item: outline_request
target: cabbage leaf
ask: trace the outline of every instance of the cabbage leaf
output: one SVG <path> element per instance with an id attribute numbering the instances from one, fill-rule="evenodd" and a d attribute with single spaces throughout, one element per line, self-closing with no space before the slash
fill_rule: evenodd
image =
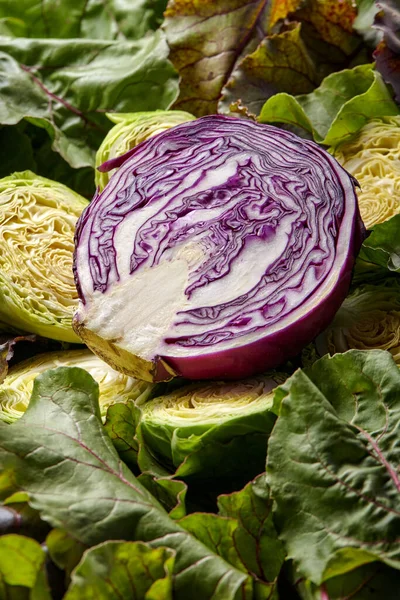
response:
<path id="1" fill-rule="evenodd" d="M 286 377 L 279 373 L 264 377 L 256 377 L 234 382 L 197 383 L 182 387 L 172 393 L 152 399 L 140 407 L 139 436 L 146 450 L 166 469 L 176 473 L 176 477 L 194 476 L 204 478 L 212 478 L 238 476 L 241 467 L 245 469 L 248 479 L 261 471 L 265 460 L 268 436 L 272 429 L 276 417 L 271 412 L 273 397 L 272 389 Z M 144 471 L 148 466 L 147 455 L 139 455 L 139 465 Z"/>
<path id="2" fill-rule="evenodd" d="M 20 418 L 28 406 L 32 391 L 35 378 L 47 370 L 63 366 L 70 367 L 79 367 L 88 371 L 99 385 L 99 400 L 101 416 L 104 421 L 108 409 L 117 402 L 116 413 L 123 411 L 126 403 L 132 400 L 143 402 L 150 396 L 153 386 L 145 382 L 137 380 L 114 370 L 107 364 L 87 349 L 45 353 L 41 354 L 21 362 L 11 368 L 6 378 L 0 386 L 0 420 L 11 423 Z M 115 425 L 115 420 L 110 415 L 107 420 Z M 111 426 L 107 424 L 107 429 Z"/>
<path id="3" fill-rule="evenodd" d="M 391 353 L 396 363 L 400 366 L 400 282 L 398 278 L 392 277 L 377 283 L 362 285 L 355 289 L 345 300 L 329 326 L 315 341 L 320 357 L 327 353 L 331 354 L 345 352 L 350 349 L 368 350 L 373 349 L 387 350 Z"/>
<path id="4" fill-rule="evenodd" d="M 361 216 L 367 229 L 371 229 L 375 225 L 386 221 L 400 212 L 400 116 L 371 119 L 354 137 L 334 147 L 330 151 L 345 169 L 356 178 L 360 186 L 358 193 L 358 198 Z"/>

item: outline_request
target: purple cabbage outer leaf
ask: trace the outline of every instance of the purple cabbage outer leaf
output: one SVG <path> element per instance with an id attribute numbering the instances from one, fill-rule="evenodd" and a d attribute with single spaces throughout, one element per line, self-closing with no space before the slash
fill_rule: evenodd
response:
<path id="1" fill-rule="evenodd" d="M 91 349 L 117 369 L 148 381 L 168 379 L 178 374 L 190 379 L 217 378 L 241 378 L 274 367 L 295 354 L 329 323 L 348 291 L 354 259 L 364 235 L 352 178 L 328 153 L 312 142 L 276 128 L 226 116 L 209 116 L 177 126 L 149 139 L 120 158 L 108 162 L 108 168 L 120 167 L 102 193 L 97 195 L 81 217 L 77 226 L 74 271 L 80 300 L 73 327 Z"/>

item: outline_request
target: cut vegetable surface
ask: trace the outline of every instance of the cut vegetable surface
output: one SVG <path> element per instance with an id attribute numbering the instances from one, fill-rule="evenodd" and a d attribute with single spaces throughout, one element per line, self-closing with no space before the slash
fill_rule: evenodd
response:
<path id="1" fill-rule="evenodd" d="M 151 393 L 152 385 L 124 375 L 116 371 L 87 349 L 46 353 L 23 361 L 11 369 L 4 381 L 0 386 L 0 420 L 10 423 L 20 418 L 28 406 L 35 378 L 41 373 L 54 368 L 63 366 L 74 367 L 80 367 L 88 371 L 99 385 L 99 401 L 101 414 L 104 419 L 108 407 L 116 402 L 125 402 L 131 400 L 145 401 Z"/>
<path id="2" fill-rule="evenodd" d="M 383 222 L 400 213 L 400 116 L 372 120 L 360 130 L 356 136 L 338 146 L 332 150 L 335 157 L 359 182 L 361 189 L 358 195 L 361 215 L 367 228 L 371 228 L 375 225 Z"/>
<path id="3" fill-rule="evenodd" d="M 22 330 L 58 340 L 72 342 L 80 342 L 72 328 L 72 314 L 78 302 L 72 273 L 73 235 L 75 225 L 79 216 L 88 203 L 85 199 L 62 184 L 40 177 L 29 171 L 25 171 L 0 180 L 0 329 Z"/>
<path id="4" fill-rule="evenodd" d="M 277 365 L 296 353 L 329 323 L 347 293 L 352 268 L 363 234 L 352 177 L 330 156 L 314 143 L 273 127 L 224 116 L 210 116 L 180 125 L 145 141 L 121 158 L 108 161 L 107 168 L 123 165 L 83 214 L 76 231 L 75 275 L 80 301 L 73 326 L 89 347 L 114 367 L 145 380 L 166 380 L 178 374 L 190 378 L 241 378 Z"/>
<path id="5" fill-rule="evenodd" d="M 160 463 L 173 470 L 178 467 L 185 461 L 185 465 L 178 472 L 180 476 L 194 475 L 211 478 L 217 476 L 238 474 L 239 465 L 242 456 L 246 456 L 246 473 L 258 473 L 263 470 L 266 458 L 267 440 L 275 421 L 275 416 L 271 411 L 273 400 L 273 390 L 279 383 L 283 383 L 287 376 L 279 372 L 268 377 L 257 377 L 237 382 L 226 383 L 222 382 L 198 383 L 183 387 L 169 394 L 152 399 L 140 407 L 141 415 L 139 427 L 145 446 Z"/>

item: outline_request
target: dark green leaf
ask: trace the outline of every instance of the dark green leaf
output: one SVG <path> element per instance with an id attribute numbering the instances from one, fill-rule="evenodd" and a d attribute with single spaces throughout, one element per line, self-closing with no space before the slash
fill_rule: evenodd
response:
<path id="1" fill-rule="evenodd" d="M 372 563 L 360 567 L 344 575 L 334 577 L 321 586 L 317 587 L 309 581 L 300 579 L 298 586 L 298 590 L 303 600 L 341 600 L 345 599 L 354 600 L 398 600 L 400 587 L 400 571 L 392 569 L 381 563 Z"/>
<path id="2" fill-rule="evenodd" d="M 259 600 L 275 598 L 277 578 L 282 566 L 285 556 L 282 543 L 278 538 L 272 519 L 272 501 L 269 496 L 269 490 L 265 483 L 265 477 L 263 474 L 248 484 L 241 491 L 219 496 L 218 501 L 219 514 L 198 513 L 190 514 L 178 522 L 211 549 L 237 568 L 246 571 L 255 578 L 255 598 Z"/>
<path id="3" fill-rule="evenodd" d="M 75 368 L 60 368 L 48 371 L 36 378 L 30 404 L 24 416 L 12 425 L 0 426 L 0 458 L 3 464 L 3 475 L 29 495 L 31 505 L 40 512 L 42 517 L 56 527 L 61 528 L 83 543 L 90 545 L 111 539 L 139 540 L 151 543 L 152 547 L 166 546 L 176 551 L 177 555 L 174 572 L 174 599 L 187 598 L 189 593 L 194 600 L 218 599 L 231 600 L 250 594 L 248 578 L 212 553 L 168 517 L 163 508 L 137 480 L 119 458 L 101 423 L 98 399 L 98 386 L 85 371 Z"/>
<path id="4" fill-rule="evenodd" d="M 361 565 L 378 560 L 396 568 L 400 568 L 400 482 L 398 472 L 400 457 L 399 433 L 400 421 L 400 371 L 389 353 L 380 350 L 354 351 L 323 358 L 306 371 L 298 371 L 278 389 L 277 400 L 280 415 L 269 441 L 267 475 L 277 507 L 276 515 L 282 539 L 286 542 L 289 558 L 293 558 L 301 575 L 319 585 L 325 580 L 347 572 Z"/>
<path id="5" fill-rule="evenodd" d="M 186 512 L 185 500 L 187 491 L 187 485 L 182 481 L 165 478 L 157 477 L 154 476 L 149 473 L 143 473 L 138 478 L 142 485 L 156 498 L 169 514 L 170 517 L 177 520 L 185 516 Z"/>
<path id="6" fill-rule="evenodd" d="M 36 38 L 76 38 L 119 39 L 123 38 L 136 39 L 142 38 L 148 30 L 157 29 L 161 22 L 167 0 L 137 0 L 133 3 L 129 0 L 20 0 L 16 2 L 12 0 L 0 0 L 0 22 L 2 31 L 12 35 Z"/>
<path id="7" fill-rule="evenodd" d="M 172 575 L 175 559 L 175 552 L 167 548 L 152 548 L 148 545 L 138 542 L 112 542 L 108 541 L 86 552 L 81 562 L 72 574 L 71 584 L 65 596 L 65 600 L 103 600 L 126 599 L 131 598 L 137 600 L 172 600 Z"/>
<path id="8" fill-rule="evenodd" d="M 248 571 L 264 582 L 274 582 L 278 576 L 284 560 L 285 554 L 282 543 L 278 538 L 272 518 L 272 500 L 269 494 L 269 489 L 265 482 L 265 475 L 261 475 L 246 485 L 243 490 L 226 495 L 219 496 L 218 501 L 219 515 L 227 517 L 235 518 L 240 526 L 235 533 L 235 544 L 240 556 Z"/>
<path id="9" fill-rule="evenodd" d="M 299 94 L 311 92 L 319 82 L 314 65 L 300 35 L 300 23 L 279 34 L 272 35 L 264 39 L 254 52 L 246 55 L 237 65 L 222 92 L 222 96 L 219 106 L 220 112 L 235 112 L 235 103 L 239 101 L 239 106 L 244 105 L 247 111 L 255 117 L 259 114 L 266 99 L 278 92 L 288 92 L 294 94 Z"/>
<path id="10" fill-rule="evenodd" d="M 177 81 L 172 67 L 167 59 L 168 48 L 161 31 L 137 41 L 68 40 L 12 38 L 0 37 L 0 75 L 2 82 L 0 89 L 0 124 L 11 125 L 18 123 L 25 118 L 31 123 L 46 130 L 52 141 L 52 147 L 73 167 L 94 166 L 95 152 L 111 125 L 104 113 L 112 111 L 125 112 L 166 108 L 174 101 L 177 93 Z"/>
<path id="11" fill-rule="evenodd" d="M 171 60 L 181 76 L 180 96 L 174 106 L 198 116 L 215 113 L 222 90 L 242 53 L 245 48 L 252 52 L 263 38 L 267 22 L 266 14 L 268 7 L 265 0 L 221 0 L 215 3 L 204 0 L 194 3 L 190 0 L 170 0 L 165 15 L 164 27 L 171 50 Z"/>
<path id="12" fill-rule="evenodd" d="M 119 402 L 110 406 L 107 411 L 106 420 L 104 427 L 106 431 L 113 443 L 121 459 L 132 469 L 137 469 L 137 465 L 138 443 L 135 437 L 138 418 L 139 409 L 135 406 L 133 402 L 123 403 Z"/>
<path id="13" fill-rule="evenodd" d="M 51 559 L 58 568 L 65 571 L 67 578 L 69 578 L 73 569 L 78 565 L 87 546 L 63 530 L 59 529 L 52 529 L 49 533 L 46 539 L 46 545 Z"/>

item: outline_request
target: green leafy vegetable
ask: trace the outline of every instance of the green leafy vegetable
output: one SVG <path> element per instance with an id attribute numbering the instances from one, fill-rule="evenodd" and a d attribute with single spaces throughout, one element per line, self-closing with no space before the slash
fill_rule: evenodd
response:
<path id="1" fill-rule="evenodd" d="M 167 61 L 168 47 L 160 31 L 136 41 L 113 41 L 82 39 L 67 40 L 16 38 L 0 37 L 0 75 L 2 82 L 0 93 L 0 123 L 7 125 L 17 124 L 25 118 L 31 123 L 46 130 L 52 141 L 52 147 L 73 167 L 94 166 L 95 152 L 111 125 L 104 113 L 112 111 L 125 112 L 136 110 L 151 110 L 168 107 L 175 99 L 177 92 L 177 82 L 172 65 Z"/>
<path id="2" fill-rule="evenodd" d="M 131 469 L 135 469 L 137 465 L 138 443 L 135 436 L 137 425 L 139 418 L 139 408 L 132 402 L 118 403 L 110 405 L 107 411 L 105 424 L 104 426 L 106 431 L 113 443 L 120 457 Z"/>
<path id="3" fill-rule="evenodd" d="M 346 353 L 323 358 L 306 371 L 298 371 L 277 390 L 275 399 L 280 415 L 269 441 L 267 475 L 276 504 L 277 524 L 288 551 L 288 557 L 293 559 L 300 574 L 318 585 L 331 578 L 348 572 L 360 566 L 377 560 L 395 568 L 400 569 L 400 547 L 399 543 L 400 517 L 399 503 L 400 487 L 398 468 L 400 456 L 399 436 L 400 410 L 400 371 L 389 353 L 379 350 L 365 352 L 353 350 Z"/>
<path id="4" fill-rule="evenodd" d="M 397 214 L 385 222 L 374 226 L 372 233 L 367 237 L 362 246 L 359 255 L 359 260 L 364 262 L 364 264 L 369 265 L 392 272 L 400 273 L 400 243 L 398 234 L 400 225 L 400 214 Z"/>
<path id="5" fill-rule="evenodd" d="M 22 536 L 14 534 L 0 536 L 0 597 L 9 600 L 51 600 L 50 593 L 42 569 L 45 559 L 45 553 L 39 543 L 32 539 Z"/>
<path id="6" fill-rule="evenodd" d="M 175 557 L 174 551 L 167 548 L 154 548 L 140 542 L 116 542 L 110 541 L 88 550 L 72 575 L 71 583 L 64 600 L 110 600 L 114 598 L 134 598 L 138 600 L 172 600 L 172 572 L 174 567 Z"/>
<path id="7" fill-rule="evenodd" d="M 54 339 L 70 342 L 81 342 L 72 329 L 72 315 L 78 299 L 72 273 L 73 239 L 75 224 L 82 211 L 88 205 L 86 200 L 63 185 L 27 172 L 17 173 L 0 180 L 0 329 L 6 326 L 8 330 L 26 331 Z"/>
<path id="8" fill-rule="evenodd" d="M 166 0 L 135 0 L 134 4 L 128 0 L 48 0 L 41 2 L 34 0 L 19 0 L 18 4 L 11 0 L 0 0 L 0 32 L 23 37 L 42 38 L 69 38 L 128 39 L 140 39 L 150 30 L 157 29 L 161 22 Z"/>
<path id="9" fill-rule="evenodd" d="M 285 93 L 277 94 L 268 100 L 263 107 L 259 118 L 260 122 L 279 122 L 298 127 L 312 135 L 317 142 L 329 145 L 335 145 L 347 137 L 356 133 L 366 124 L 369 119 L 376 117 L 400 115 L 400 111 L 393 99 L 380 74 L 369 65 L 363 65 L 332 74 L 325 78 L 319 88 L 309 94 L 295 97 Z"/>
<path id="10" fill-rule="evenodd" d="M 261 377 L 229 383 L 219 382 L 193 384 L 180 388 L 174 392 L 151 400 L 140 407 L 141 413 L 139 425 L 140 435 L 147 450 L 167 469 L 174 470 L 181 466 L 175 474 L 179 477 L 194 475 L 207 478 L 227 476 L 238 471 L 240 455 L 245 456 L 247 473 L 259 473 L 265 460 L 267 440 L 275 419 L 270 410 L 272 406 L 272 389 L 285 378 L 281 373 L 268 377 Z M 139 456 L 139 466 L 146 467 Z"/>
<path id="11" fill-rule="evenodd" d="M 73 537 L 64 530 L 55 528 L 50 531 L 46 538 L 46 545 L 51 559 L 61 570 L 65 571 L 66 577 L 69 580 L 72 570 L 78 565 L 87 546 Z"/>
<path id="12" fill-rule="evenodd" d="M 269 495 L 269 491 L 264 481 L 264 474 L 247 484 L 244 489 L 229 495 L 223 495 L 218 498 L 219 514 L 197 513 L 191 514 L 178 521 L 182 526 L 193 534 L 211 549 L 237 568 L 246 571 L 255 578 L 255 596 L 258 600 L 275 598 L 277 578 L 285 558 L 285 554 L 282 543 L 278 539 L 272 519 L 272 501 Z"/>
<path id="13" fill-rule="evenodd" d="M 344 575 L 340 575 L 332 578 L 320 586 L 316 586 L 309 581 L 299 578 L 297 588 L 302 600 L 342 600 L 346 599 L 357 600 L 397 600 L 400 587 L 400 572 L 381 563 L 372 563 L 362 566 Z"/>
<path id="14" fill-rule="evenodd" d="M 255 117 L 259 114 L 266 99 L 278 92 L 286 92 L 298 94 L 311 92 L 319 82 L 315 67 L 301 36 L 301 24 L 294 24 L 285 31 L 266 37 L 253 52 L 245 56 L 234 70 L 230 78 L 222 91 L 219 106 L 219 112 L 240 112 L 241 106 L 245 107 L 245 111 Z"/>
<path id="15" fill-rule="evenodd" d="M 400 212 L 400 116 L 371 120 L 358 132 L 356 136 L 330 150 L 342 166 L 356 178 L 361 188 L 358 192 L 358 197 L 361 216 L 365 225 L 369 229 L 375 225 L 386 221 Z"/>
<path id="16" fill-rule="evenodd" d="M 11 369 L 4 381 L 0 386 L 0 420 L 11 423 L 20 418 L 27 408 L 32 391 L 35 378 L 47 370 L 62 366 L 72 367 L 78 366 L 88 371 L 99 385 L 99 400 L 101 416 L 104 420 L 108 407 L 115 403 L 123 403 L 132 400 L 143 402 L 150 396 L 153 385 L 137 380 L 116 371 L 87 349 L 46 353 L 19 363 Z M 125 404 L 120 404 L 121 408 L 116 410 L 123 410 Z"/>
<path id="17" fill-rule="evenodd" d="M 240 526 L 234 536 L 235 544 L 248 571 L 257 577 L 260 581 L 271 582 L 276 580 L 285 557 L 285 553 L 282 542 L 278 538 L 272 516 L 272 500 L 270 496 L 269 489 L 265 481 L 264 473 L 249 483 L 242 490 L 226 495 L 219 496 L 218 501 L 219 515 L 236 519 Z"/>
<path id="18" fill-rule="evenodd" d="M 111 442 L 102 427 L 98 402 L 98 384 L 82 369 L 61 367 L 47 372 L 36 378 L 30 404 L 24 416 L 12 425 L 0 424 L 0 457 L 3 475 L 2 489 L 7 481 L 12 481 L 15 487 L 28 493 L 31 505 L 38 510 L 43 518 L 55 527 L 62 528 L 84 544 L 93 545 L 109 539 L 151 542 L 152 547 L 166 546 L 176 551 L 177 555 L 173 577 L 174 585 L 174 598 L 187 598 L 189 591 L 194 600 L 248 598 L 250 582 L 248 578 L 212 553 L 169 518 L 163 508 L 137 480 L 119 458 Z M 194 590 L 192 585 L 194 578 L 198 581 Z"/>
<path id="19" fill-rule="evenodd" d="M 162 505 L 169 514 L 170 517 L 176 520 L 186 516 L 186 501 L 187 485 L 181 481 L 168 478 L 156 477 L 148 473 L 142 473 L 138 479 L 142 484 Z"/>
<path id="20" fill-rule="evenodd" d="M 108 160 L 121 156 L 134 147 L 146 139 L 174 126 L 194 119 L 194 117 L 188 113 L 181 111 L 155 111 L 151 112 L 127 113 L 129 114 L 119 113 L 112 114 L 107 113 L 107 117 L 116 124 L 107 134 L 99 148 L 96 155 L 96 167 L 98 167 Z M 103 189 L 108 182 L 112 172 L 101 172 L 96 170 L 95 177 L 96 185 Z"/>
<path id="21" fill-rule="evenodd" d="M 325 75 L 348 65 L 359 48 L 361 41 L 352 28 L 356 13 L 351 0 L 344 0 L 339 3 L 334 0 L 275 0 L 271 2 L 240 0 L 211 3 L 206 0 L 197 2 L 170 0 L 165 15 L 164 27 L 171 50 L 171 59 L 181 76 L 180 96 L 175 106 L 199 116 L 220 112 L 239 112 L 247 116 L 258 115 L 263 102 L 277 92 L 306 93 L 319 84 Z"/>
<path id="22" fill-rule="evenodd" d="M 396 362 L 400 367 L 400 280 L 392 277 L 374 285 L 362 285 L 346 298 L 329 327 L 316 339 L 316 346 L 321 357 L 327 353 L 345 352 L 350 349 L 358 349 L 362 350 L 375 349 L 389 350 Z"/>

